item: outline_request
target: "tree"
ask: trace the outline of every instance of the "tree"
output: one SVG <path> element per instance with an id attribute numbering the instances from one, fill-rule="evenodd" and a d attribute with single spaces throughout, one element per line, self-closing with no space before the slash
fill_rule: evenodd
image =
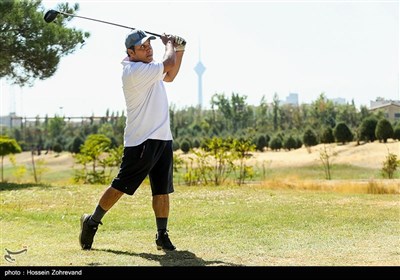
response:
<path id="1" fill-rule="evenodd" d="M 219 109 L 215 112 L 217 112 L 217 116 L 219 115 L 218 113 L 222 114 L 221 121 L 220 119 L 221 123 L 223 123 L 225 127 L 231 129 L 230 125 L 232 124 L 232 113 L 231 106 L 230 102 L 228 98 L 226 98 L 224 93 L 220 94 L 217 93 L 212 96 L 211 103 L 213 109 L 215 105 Z M 213 122 L 214 124 L 217 120 L 214 120 Z"/>
<path id="2" fill-rule="evenodd" d="M 383 166 L 381 170 L 383 177 L 389 177 L 387 178 L 392 179 L 394 178 L 394 174 L 397 169 L 400 165 L 400 160 L 397 159 L 397 155 L 389 152 L 388 150 L 388 156 L 387 154 L 386 159 L 383 163 Z"/>
<path id="3" fill-rule="evenodd" d="M 279 104 L 279 97 L 277 93 L 275 93 L 273 99 L 273 130 L 276 132 L 278 130 L 279 120 L 279 111 L 280 113 Z"/>
<path id="4" fill-rule="evenodd" d="M 69 148 L 69 151 L 74 154 L 75 154 L 79 153 L 81 145 L 85 144 L 84 143 L 83 139 L 81 137 L 77 136 L 73 139 L 73 140 Z"/>
<path id="5" fill-rule="evenodd" d="M 393 138 L 394 134 L 394 131 L 392 126 L 390 122 L 386 119 L 382 119 L 378 121 L 375 131 L 375 135 L 377 139 L 381 142 L 383 140 L 384 143 L 387 143 L 387 139 L 389 138 Z"/>
<path id="6" fill-rule="evenodd" d="M 393 137 L 394 140 L 400 140 L 400 121 L 396 126 L 394 130 Z"/>
<path id="7" fill-rule="evenodd" d="M 267 146 L 267 141 L 265 136 L 263 135 L 259 135 L 258 139 L 257 140 L 256 146 L 256 150 L 263 152 L 265 147 Z"/>
<path id="8" fill-rule="evenodd" d="M 266 126 L 267 122 L 268 103 L 267 102 L 265 95 L 263 95 L 261 99 L 258 107 L 256 107 L 256 126 L 262 127 Z"/>
<path id="9" fill-rule="evenodd" d="M 333 143 L 335 141 L 332 128 L 328 126 L 324 128 L 321 137 L 321 143 L 328 144 Z"/>
<path id="10" fill-rule="evenodd" d="M 4 136 L 0 136 L 0 146 L 1 166 L 1 180 L 3 183 L 4 179 L 4 172 L 3 168 L 4 156 L 17 153 L 21 153 L 22 151 L 21 147 L 18 144 L 15 139 L 11 139 L 8 137 Z"/>
<path id="11" fill-rule="evenodd" d="M 303 142 L 306 147 L 309 147 L 317 145 L 318 143 L 317 137 L 315 133 L 311 128 L 307 128 L 303 135 Z"/>
<path id="12" fill-rule="evenodd" d="M 186 139 L 184 139 L 180 145 L 180 149 L 181 149 L 183 153 L 187 154 L 190 151 L 191 147 L 190 142 Z"/>
<path id="13" fill-rule="evenodd" d="M 231 149 L 231 143 L 230 139 L 226 139 L 215 137 L 206 142 L 207 148 L 212 159 L 212 179 L 215 185 L 218 186 L 222 184 L 227 178 L 230 172 L 234 166 L 232 153 L 230 153 Z"/>
<path id="14" fill-rule="evenodd" d="M 320 159 L 322 163 L 324 169 L 325 175 L 325 179 L 330 180 L 331 180 L 332 177 L 331 174 L 332 167 L 333 157 L 337 155 L 338 154 L 334 151 L 334 147 L 332 146 L 331 145 L 328 149 L 324 143 L 323 148 L 320 149 Z"/>
<path id="15" fill-rule="evenodd" d="M 375 131 L 377 124 L 378 121 L 375 116 L 371 116 L 364 119 L 363 120 L 360 127 L 360 139 L 369 142 L 374 142 L 376 138 L 375 137 Z"/>
<path id="16" fill-rule="evenodd" d="M 303 143 L 299 136 L 296 136 L 295 138 L 296 142 L 296 146 L 295 149 L 298 149 L 302 147 Z"/>
<path id="17" fill-rule="evenodd" d="M 279 129 L 283 131 L 287 131 L 293 129 L 293 121 L 292 114 L 294 106 L 290 104 L 282 104 L 279 108 Z"/>
<path id="18" fill-rule="evenodd" d="M 234 139 L 231 145 L 231 147 L 234 151 L 235 153 L 235 157 L 237 157 L 239 161 L 239 166 L 233 165 L 235 169 L 239 169 L 239 173 L 237 177 L 237 181 L 239 185 L 239 186 L 243 184 L 246 178 L 251 178 L 253 175 L 253 170 L 251 166 L 247 166 L 245 162 L 246 158 L 251 156 L 251 152 L 256 150 L 256 145 L 252 144 L 250 139 Z"/>
<path id="19" fill-rule="evenodd" d="M 335 109 L 337 111 L 336 118 L 336 122 L 343 122 L 345 123 L 352 129 L 359 126 L 360 122 L 356 107 L 355 106 L 354 101 L 353 99 L 351 104 L 336 104 Z"/>
<path id="20" fill-rule="evenodd" d="M 292 135 L 288 135 L 290 136 L 288 137 L 284 140 L 283 147 L 288 150 L 290 151 L 292 149 L 296 149 L 297 143 L 293 136 Z"/>
<path id="21" fill-rule="evenodd" d="M 76 181 L 83 178 L 85 183 L 104 183 L 106 178 L 105 175 L 105 166 L 103 166 L 103 170 L 98 171 L 98 166 L 102 164 L 101 160 L 102 160 L 101 156 L 110 151 L 111 141 L 106 135 L 100 134 L 93 134 L 88 136 L 83 145 L 81 145 L 79 154 L 74 155 L 78 163 L 84 166 L 83 170 L 79 169 L 75 177 Z M 92 167 L 91 171 L 87 170 L 87 167 L 90 163 Z"/>
<path id="22" fill-rule="evenodd" d="M 335 122 L 336 116 L 335 107 L 333 101 L 327 99 L 325 93 L 321 93 L 318 99 L 313 102 L 312 101 L 311 108 L 312 106 L 311 114 L 311 118 L 314 123 L 312 123 L 312 127 L 317 128 L 322 125 L 323 126 L 328 126 L 333 127 L 335 126 Z"/>
<path id="23" fill-rule="evenodd" d="M 50 23 L 46 23 L 43 18 L 45 13 L 40 0 L 35 0 L 31 1 L 25 0 L 10 0 L 8 1 L 0 1 L 0 48 L 1 52 L 0 61 L 0 77 L 5 77 L 11 80 L 15 84 L 22 86 L 27 85 L 32 85 L 35 79 L 43 80 L 52 76 L 55 72 L 60 61 L 60 58 L 74 52 L 78 46 L 82 47 L 85 39 L 91 35 L 87 32 L 83 32 L 74 28 L 67 28 L 65 24 L 73 18 L 60 16 L 56 18 L 54 22 Z M 78 3 L 71 7 L 66 3 L 64 4 L 58 4 L 57 9 L 61 11 L 73 14 L 80 9 Z"/>
<path id="24" fill-rule="evenodd" d="M 266 143 L 266 148 L 269 148 L 269 143 L 271 139 L 271 137 L 267 134 L 265 135 Z"/>
<path id="25" fill-rule="evenodd" d="M 238 94 L 232 93 L 230 99 L 226 97 L 224 93 L 220 94 L 214 94 L 212 98 L 211 102 L 213 106 L 218 106 L 218 108 L 222 114 L 224 119 L 224 122 L 227 128 L 232 129 L 234 133 L 241 128 L 245 128 L 247 124 L 251 114 L 246 103 L 246 96 L 241 96 Z"/>
<path id="26" fill-rule="evenodd" d="M 63 118 L 56 115 L 54 118 L 50 119 L 48 127 L 48 139 L 51 149 L 55 151 L 56 152 L 60 152 L 64 150 L 64 146 L 66 139 L 64 132 L 64 130 L 66 123 Z"/>
<path id="27" fill-rule="evenodd" d="M 275 151 L 279 151 L 283 146 L 282 139 L 278 136 L 274 136 L 270 141 L 269 145 L 271 149 L 271 150 Z"/>
<path id="28" fill-rule="evenodd" d="M 240 96 L 237 92 L 236 94 L 232 92 L 230 101 L 232 114 L 232 118 L 234 133 L 235 131 L 236 133 L 239 128 L 245 128 L 248 122 L 248 120 L 251 114 L 250 115 L 249 107 L 246 102 L 247 96 Z"/>
<path id="29" fill-rule="evenodd" d="M 334 129 L 334 136 L 337 142 L 341 142 L 343 145 L 347 142 L 349 142 L 353 140 L 353 135 L 349 128 L 348 127 L 344 122 L 339 122 Z"/>

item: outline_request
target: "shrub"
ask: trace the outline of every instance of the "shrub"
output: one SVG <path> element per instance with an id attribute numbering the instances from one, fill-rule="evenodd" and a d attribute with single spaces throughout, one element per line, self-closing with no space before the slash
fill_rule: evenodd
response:
<path id="1" fill-rule="evenodd" d="M 300 137 L 297 137 L 295 138 L 296 142 L 296 149 L 301 148 L 303 144 L 302 139 L 301 141 Z"/>
<path id="2" fill-rule="evenodd" d="M 264 148 L 267 147 L 267 141 L 265 136 L 264 135 L 260 135 L 257 140 L 256 147 L 257 150 L 262 152 L 263 150 L 264 152 Z"/>
<path id="3" fill-rule="evenodd" d="M 283 145 L 285 149 L 289 150 L 289 151 L 293 149 L 296 149 L 297 143 L 297 141 L 293 138 L 294 137 L 290 135 L 290 136 L 286 138 Z"/>
<path id="4" fill-rule="evenodd" d="M 279 150 L 281 149 L 283 145 L 282 146 L 282 141 L 280 137 L 276 136 L 272 138 L 269 145 L 272 151 L 273 150 Z"/>
<path id="5" fill-rule="evenodd" d="M 325 144 L 329 144 L 335 142 L 335 137 L 334 139 L 333 131 L 331 127 L 325 127 L 322 133 L 321 138 L 321 143 Z"/>
<path id="6" fill-rule="evenodd" d="M 334 130 L 334 136 L 337 142 L 342 142 L 340 143 L 344 144 L 353 140 L 353 135 L 348 126 L 343 122 L 337 124 Z"/>
<path id="7" fill-rule="evenodd" d="M 369 142 L 373 142 L 376 140 L 375 135 L 375 130 L 378 122 L 375 116 L 371 116 L 366 118 L 362 121 L 360 128 L 360 140 L 363 140 Z"/>
<path id="8" fill-rule="evenodd" d="M 388 154 L 385 161 L 383 162 L 382 173 L 383 177 L 386 178 L 393 179 L 395 171 L 396 171 L 400 164 L 400 160 L 397 160 L 397 155 L 388 152 Z"/>
<path id="9" fill-rule="evenodd" d="M 57 153 L 61 153 L 63 149 L 62 148 L 61 144 L 57 143 L 55 145 L 54 143 L 52 150 Z"/>
<path id="10" fill-rule="evenodd" d="M 193 148 L 199 148 L 201 145 L 201 141 L 200 140 L 196 138 L 193 142 Z"/>
<path id="11" fill-rule="evenodd" d="M 189 152 L 191 148 L 190 145 L 189 141 L 186 139 L 184 139 L 181 144 L 180 146 L 180 150 L 181 149 L 184 154 L 185 152 L 185 154 Z"/>
<path id="12" fill-rule="evenodd" d="M 393 128 L 390 122 L 386 119 L 381 119 L 377 124 L 375 131 L 375 135 L 377 139 L 381 142 L 387 143 L 387 139 L 390 138 L 392 138 L 394 134 Z"/>
<path id="13" fill-rule="evenodd" d="M 177 151 L 180 147 L 179 141 L 175 140 L 173 142 L 173 151 Z"/>
<path id="14" fill-rule="evenodd" d="M 303 135 L 303 142 L 306 147 L 309 147 L 317 145 L 318 143 L 317 137 L 314 131 L 310 128 L 307 128 Z"/>
<path id="15" fill-rule="evenodd" d="M 73 140 L 72 144 L 70 145 L 69 150 L 70 152 L 75 154 L 78 153 L 79 153 L 81 145 L 83 145 L 84 142 L 82 138 L 78 136 L 76 136 Z"/>
<path id="16" fill-rule="evenodd" d="M 398 124 L 397 125 L 394 130 L 393 137 L 394 140 L 400 140 L 400 123 Z"/>

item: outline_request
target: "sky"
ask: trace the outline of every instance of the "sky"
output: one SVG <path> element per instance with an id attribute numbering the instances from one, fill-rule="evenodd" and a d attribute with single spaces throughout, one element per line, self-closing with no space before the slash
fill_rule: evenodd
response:
<path id="1" fill-rule="evenodd" d="M 323 93 L 328 99 L 343 98 L 349 103 L 354 101 L 357 106 L 367 106 L 379 96 L 389 100 L 400 100 L 399 47 L 399 1 L 267 1 L 166 1 L 104 1 L 68 1 L 81 5 L 77 15 L 108 21 L 160 34 L 164 32 L 185 38 L 187 43 L 180 72 L 173 83 L 166 84 L 169 103 L 179 109 L 198 105 L 198 77 L 194 68 L 200 60 L 206 69 L 202 77 L 203 95 L 203 108 L 209 108 L 211 97 L 217 93 L 230 97 L 233 92 L 245 97 L 248 104 L 259 105 L 262 98 L 271 103 L 275 93 L 282 101 L 291 93 L 298 93 L 300 103 L 311 103 Z M 68 26 L 92 33 L 84 46 L 62 59 L 54 76 L 44 81 L 36 81 L 32 87 L 13 86 L 4 78 L 0 80 L 1 104 L 1 116 L 7 115 L 11 112 L 27 117 L 46 116 L 103 116 L 107 112 L 125 112 L 121 77 L 122 69 L 121 62 L 125 55 L 124 39 L 131 30 L 75 17 Z M 161 39 L 152 41 L 155 60 L 162 60 L 164 49 Z M 66 1 L 50 1 L 41 1 L 45 10 L 56 8 L 57 3 Z"/>

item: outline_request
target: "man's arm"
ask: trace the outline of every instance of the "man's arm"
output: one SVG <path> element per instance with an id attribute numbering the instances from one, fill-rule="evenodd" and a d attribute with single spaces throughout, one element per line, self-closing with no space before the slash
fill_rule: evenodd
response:
<path id="1" fill-rule="evenodd" d="M 174 80 L 178 73 L 180 68 L 184 51 L 176 51 L 175 53 L 176 59 L 175 64 L 168 72 L 167 70 L 167 74 L 164 78 L 164 81 L 167 82 L 171 82 Z"/>
<path id="2" fill-rule="evenodd" d="M 174 39 L 174 43 L 176 59 L 175 64 L 168 72 L 167 70 L 167 75 L 165 75 L 164 80 L 166 82 L 171 82 L 174 80 L 178 73 L 181 65 L 183 55 L 185 48 L 186 42 L 182 37 L 176 36 L 172 36 Z"/>
<path id="3" fill-rule="evenodd" d="M 164 70 L 163 73 L 166 73 L 165 77 L 167 77 L 168 76 L 170 71 L 175 67 L 176 63 L 176 56 L 174 47 L 174 43 L 175 39 L 173 36 L 164 34 L 160 37 L 165 46 L 165 51 L 163 59 Z"/>

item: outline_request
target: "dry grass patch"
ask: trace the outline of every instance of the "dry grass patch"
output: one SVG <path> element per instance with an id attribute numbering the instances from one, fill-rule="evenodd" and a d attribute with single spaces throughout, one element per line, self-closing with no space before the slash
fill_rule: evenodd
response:
<path id="1" fill-rule="evenodd" d="M 400 179 L 382 180 L 355 180 L 351 181 L 347 180 L 301 180 L 295 178 L 285 179 L 266 180 L 260 184 L 268 189 L 287 189 L 300 190 L 321 191 L 325 191 L 341 193 L 377 194 L 400 194 Z"/>

